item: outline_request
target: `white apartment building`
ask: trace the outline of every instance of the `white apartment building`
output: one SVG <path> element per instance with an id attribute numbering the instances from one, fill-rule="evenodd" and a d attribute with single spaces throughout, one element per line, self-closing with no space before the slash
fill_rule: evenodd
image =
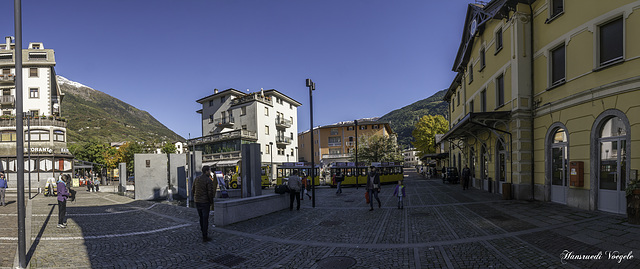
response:
<path id="1" fill-rule="evenodd" d="M 261 160 L 263 167 L 274 163 L 273 172 L 279 164 L 297 161 L 297 107 L 302 104 L 274 89 L 251 93 L 246 93 L 233 89 L 228 89 L 220 92 L 216 89 L 212 95 L 197 100 L 203 107 L 196 112 L 202 116 L 202 137 L 188 140 L 189 150 L 202 151 L 203 165 L 214 166 L 221 170 L 228 170 L 236 166 L 241 159 L 241 145 L 249 143 L 259 143 L 261 148 Z"/>
<path id="2" fill-rule="evenodd" d="M 47 177 L 72 172 L 73 158 L 67 147 L 66 121 L 61 116 L 61 109 L 60 105 L 63 95 L 58 84 L 54 67 L 56 63 L 54 50 L 45 48 L 43 43 L 29 43 L 28 48 L 22 50 L 22 60 L 23 64 L 22 73 L 23 90 L 22 96 L 24 112 L 31 112 L 24 116 L 24 127 L 25 171 L 32 171 L 32 178 L 36 177 L 40 182 L 46 182 Z M 0 162 L 4 171 L 10 175 L 17 171 L 16 154 L 16 115 L 21 112 L 16 110 L 16 99 L 15 44 L 11 43 L 11 37 L 7 37 L 4 44 L 0 44 Z M 29 152 L 31 156 L 31 161 L 26 160 Z M 31 186 L 38 186 L 37 181 Z"/>
<path id="3" fill-rule="evenodd" d="M 421 166 L 422 162 L 420 158 L 420 151 L 414 148 L 410 148 L 403 150 L 403 153 L 402 153 L 404 161 L 404 167 L 412 167 Z"/>

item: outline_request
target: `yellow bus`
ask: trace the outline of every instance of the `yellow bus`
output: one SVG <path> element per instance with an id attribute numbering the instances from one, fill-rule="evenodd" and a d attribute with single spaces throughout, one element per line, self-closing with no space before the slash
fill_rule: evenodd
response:
<path id="1" fill-rule="evenodd" d="M 398 162 L 382 162 L 380 163 L 372 163 L 372 166 L 378 167 L 378 173 L 380 174 L 380 178 L 381 184 L 387 183 L 396 184 L 400 180 L 404 179 L 403 167 L 402 163 Z"/>
<path id="2" fill-rule="evenodd" d="M 233 189 L 237 189 L 240 187 L 241 181 L 238 180 L 238 176 L 241 174 L 241 170 L 239 165 L 235 165 L 234 169 L 227 169 L 227 173 L 223 173 L 225 174 L 229 173 L 231 174 L 231 178 L 228 183 L 229 187 Z M 270 167 L 268 166 L 262 166 L 261 169 L 261 188 L 266 188 L 271 186 L 271 183 L 269 179 L 269 175 Z"/>
<path id="3" fill-rule="evenodd" d="M 354 162 L 337 162 L 330 165 L 331 176 L 332 180 L 330 185 L 335 188 L 337 183 L 333 179 L 337 172 L 340 171 L 344 176 L 344 181 L 342 182 L 342 186 L 349 185 L 357 185 L 359 186 L 366 185 L 369 168 L 371 166 L 376 167 L 380 176 L 380 180 L 381 184 L 395 184 L 398 180 L 402 180 L 404 177 L 402 164 L 398 162 L 374 162 L 367 166 L 365 163 L 361 163 L 356 167 Z"/>
<path id="4" fill-rule="evenodd" d="M 294 170 L 298 170 L 298 175 L 302 178 L 310 175 L 311 165 L 310 163 L 300 162 L 295 163 L 284 163 L 277 168 L 277 177 L 276 184 L 279 185 L 283 184 L 285 178 L 287 179 L 292 174 Z M 319 178 L 319 165 L 316 164 L 314 171 L 314 185 L 320 185 Z M 312 184 L 310 178 L 306 178 L 308 179 L 308 184 Z"/>

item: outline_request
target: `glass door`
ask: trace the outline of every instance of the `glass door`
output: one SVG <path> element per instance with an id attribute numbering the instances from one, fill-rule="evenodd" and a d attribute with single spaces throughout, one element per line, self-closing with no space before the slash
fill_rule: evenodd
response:
<path id="1" fill-rule="evenodd" d="M 551 172 L 551 201 L 557 203 L 566 204 L 566 196 L 568 184 L 567 179 L 567 158 L 566 149 L 563 145 L 559 147 L 552 147 Z"/>
<path id="2" fill-rule="evenodd" d="M 600 143 L 599 185 L 598 206 L 600 210 L 614 213 L 625 214 L 626 210 L 626 199 L 625 195 L 626 179 L 626 140 L 617 138 L 601 138 Z"/>

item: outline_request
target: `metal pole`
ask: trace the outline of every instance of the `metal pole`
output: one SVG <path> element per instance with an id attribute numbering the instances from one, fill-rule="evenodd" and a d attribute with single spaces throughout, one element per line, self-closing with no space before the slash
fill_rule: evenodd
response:
<path id="1" fill-rule="evenodd" d="M 312 207 L 315 208 L 315 183 L 314 176 L 315 172 L 314 155 L 315 155 L 314 148 L 313 122 L 313 110 L 312 91 L 315 90 L 315 84 L 311 79 L 307 79 L 306 82 L 307 87 L 309 87 L 310 108 L 310 112 L 311 146 L 311 170 L 310 170 L 312 189 Z"/>
<path id="2" fill-rule="evenodd" d="M 356 189 L 360 188 L 359 187 L 358 183 L 359 179 L 358 160 L 358 121 L 356 120 L 354 120 L 355 126 L 355 137 L 356 135 L 355 144 L 355 159 L 356 165 L 355 163 L 356 169 Z"/>
<path id="3" fill-rule="evenodd" d="M 26 267 L 26 250 L 25 227 L 25 218 L 26 214 L 25 210 L 24 189 L 24 143 L 23 108 L 23 94 L 22 61 L 22 43 L 21 0 L 14 0 L 15 40 L 14 58 L 15 66 L 16 118 L 16 137 L 17 147 L 16 151 L 17 169 L 17 185 L 18 229 L 18 247 L 19 265 L 22 269 Z"/>
<path id="4" fill-rule="evenodd" d="M 269 176 L 269 181 L 272 182 L 273 180 L 273 168 L 272 170 L 273 164 L 273 159 L 272 148 L 273 142 L 269 142 L 270 148 L 270 155 L 271 161 L 270 159 Z"/>
<path id="5" fill-rule="evenodd" d="M 28 148 L 27 146 L 28 154 L 28 168 L 29 172 L 28 177 L 29 184 L 28 182 L 29 188 L 29 199 L 32 199 L 31 192 L 31 173 L 32 169 L 31 158 L 31 153 L 30 148 L 31 150 L 30 143 L 31 138 L 30 133 L 30 124 L 31 112 L 28 112 L 27 117 L 28 129 L 27 136 Z"/>

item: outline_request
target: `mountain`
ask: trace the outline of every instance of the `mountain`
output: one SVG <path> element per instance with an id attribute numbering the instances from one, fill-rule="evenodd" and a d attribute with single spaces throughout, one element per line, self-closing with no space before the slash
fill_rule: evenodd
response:
<path id="1" fill-rule="evenodd" d="M 161 123 L 147 112 L 136 108 L 107 94 L 76 82 L 71 81 L 61 76 L 57 76 L 58 83 L 64 96 L 61 106 L 62 110 L 62 116 L 68 120 L 67 127 L 67 138 L 70 143 L 89 141 L 94 138 L 106 143 L 110 142 L 133 141 L 143 142 L 178 141 L 186 140 L 175 133 Z"/>
<path id="2" fill-rule="evenodd" d="M 414 140 L 412 134 L 415 125 L 420 117 L 427 115 L 441 115 L 446 117 L 448 103 L 443 101 L 442 101 L 447 90 L 442 90 L 427 98 L 388 113 L 381 117 L 380 121 L 390 122 L 391 129 L 398 134 L 398 143 L 403 148 L 409 147 Z"/>

